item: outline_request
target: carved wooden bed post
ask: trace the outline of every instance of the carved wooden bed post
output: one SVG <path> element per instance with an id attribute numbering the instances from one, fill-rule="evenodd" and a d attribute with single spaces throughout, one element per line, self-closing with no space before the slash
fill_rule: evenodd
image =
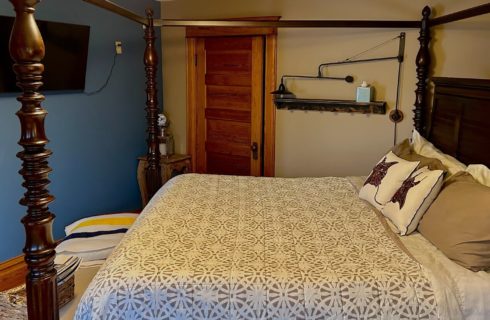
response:
<path id="1" fill-rule="evenodd" d="M 154 46 L 155 40 L 155 34 L 153 20 L 153 9 L 147 9 L 146 11 L 148 22 L 145 28 L 145 32 L 146 48 L 144 58 L 147 82 L 146 80 L 146 91 L 147 95 L 146 110 L 147 114 L 148 134 L 147 142 L 148 148 L 147 158 L 148 164 L 145 176 L 148 195 L 150 199 L 161 186 L 161 177 L 159 144 L 157 136 L 158 130 L 158 107 L 156 83 L 156 75 L 158 63 L 158 56 Z"/>
<path id="2" fill-rule="evenodd" d="M 49 211 L 48 204 L 55 199 L 46 188 L 49 183 L 48 175 L 51 171 L 47 161 L 51 154 L 50 150 L 45 149 L 48 140 L 45 134 L 44 123 L 47 112 L 40 106 L 45 97 L 37 91 L 42 84 L 42 74 L 45 68 L 40 62 L 44 56 L 45 50 L 42 38 L 34 18 L 34 6 L 41 0 L 10 0 L 15 9 L 16 17 L 10 40 L 10 54 L 14 62 L 14 70 L 17 76 L 17 84 L 24 92 L 16 99 L 22 103 L 21 109 L 17 112 L 21 125 L 21 137 L 19 143 L 24 149 L 16 155 L 22 160 L 22 168 L 19 173 L 24 177 L 23 185 L 27 190 L 19 203 L 27 207 L 27 215 L 21 220 L 25 227 L 26 239 L 24 250 L 25 258 L 29 271 L 26 280 L 28 315 L 29 319 L 50 320 L 59 318 L 58 311 L 56 279 L 56 270 L 54 269 L 55 245 L 52 234 L 52 224 L 55 216 Z"/>
<path id="3" fill-rule="evenodd" d="M 417 87 L 415 92 L 416 96 L 414 112 L 414 128 L 424 136 L 426 136 L 426 119 L 428 110 L 427 99 L 428 71 L 429 73 L 430 59 L 429 45 L 430 39 L 430 30 L 429 19 L 431 12 L 430 7 L 426 6 L 422 11 L 422 16 L 419 39 L 420 47 L 416 59 Z"/>

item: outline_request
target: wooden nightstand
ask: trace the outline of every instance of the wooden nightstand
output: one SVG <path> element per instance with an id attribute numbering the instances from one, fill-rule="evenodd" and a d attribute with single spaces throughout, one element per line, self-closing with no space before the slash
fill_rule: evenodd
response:
<path id="1" fill-rule="evenodd" d="M 186 173 L 191 171 L 191 157 L 188 155 L 175 154 L 170 156 L 161 156 L 160 161 L 162 184 L 164 184 L 170 179 L 178 175 Z M 148 195 L 146 188 L 145 177 L 145 168 L 147 165 L 147 160 L 146 156 L 137 157 L 139 161 L 137 171 L 137 178 L 140 190 L 142 201 L 142 206 L 145 207 L 149 200 Z"/>

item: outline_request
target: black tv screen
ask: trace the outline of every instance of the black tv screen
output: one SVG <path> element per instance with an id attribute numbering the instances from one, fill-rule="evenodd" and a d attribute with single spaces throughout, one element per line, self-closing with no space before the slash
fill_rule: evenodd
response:
<path id="1" fill-rule="evenodd" d="M 46 54 L 43 62 L 45 69 L 43 76 L 43 85 L 40 90 L 43 91 L 53 90 L 76 91 L 83 91 L 85 88 L 85 81 L 90 31 L 90 27 L 81 25 L 44 21 L 37 21 L 38 26 L 44 41 Z M 12 69 L 12 60 L 10 57 L 8 45 L 14 18 L 0 15 L 0 93 L 13 92 L 20 92 L 20 90 L 16 85 L 16 76 Z"/>

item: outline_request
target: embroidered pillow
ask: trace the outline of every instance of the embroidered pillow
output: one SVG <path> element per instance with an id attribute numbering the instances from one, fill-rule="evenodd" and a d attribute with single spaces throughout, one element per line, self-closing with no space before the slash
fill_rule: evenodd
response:
<path id="1" fill-rule="evenodd" d="M 432 171 L 426 168 L 422 168 L 413 173 L 405 180 L 401 186 L 381 210 L 384 216 L 388 218 L 397 228 L 401 235 L 407 235 L 414 231 L 423 215 L 437 196 L 442 186 L 444 173 L 441 169 Z"/>
<path id="2" fill-rule="evenodd" d="M 375 166 L 365 182 L 359 193 L 359 198 L 366 200 L 380 210 L 385 203 L 389 201 L 396 191 L 401 186 L 403 182 L 416 168 L 419 164 L 419 162 L 409 162 L 398 157 L 390 151 L 387 155 L 382 158 Z"/>

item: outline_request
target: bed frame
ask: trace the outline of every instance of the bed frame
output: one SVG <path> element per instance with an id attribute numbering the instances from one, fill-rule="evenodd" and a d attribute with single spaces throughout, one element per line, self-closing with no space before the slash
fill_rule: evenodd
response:
<path id="1" fill-rule="evenodd" d="M 432 110 L 427 133 L 428 139 L 444 152 L 453 156 L 464 163 L 481 163 L 490 168 L 490 116 L 490 80 L 435 77 L 431 79 L 435 85 L 435 90 Z"/>
<path id="2" fill-rule="evenodd" d="M 431 110 L 428 100 L 428 77 L 430 66 L 430 27 L 484 14 L 490 13 L 490 3 L 430 20 L 431 9 L 424 7 L 421 21 L 369 21 L 365 20 L 285 21 L 227 21 L 167 20 L 153 19 L 153 12 L 149 9 L 145 18 L 105 0 L 85 0 L 142 24 L 145 28 L 146 48 L 144 58 L 147 81 L 147 101 L 146 105 L 148 126 L 148 166 L 146 170 L 146 180 L 149 193 L 153 194 L 161 185 L 157 136 L 157 116 L 158 110 L 156 80 L 158 57 L 154 46 L 155 36 L 154 26 L 202 26 L 267 27 L 324 28 L 338 27 L 347 28 L 420 28 L 420 47 L 416 59 L 417 83 L 414 108 L 414 127 L 442 150 L 467 163 L 483 163 L 490 167 L 490 119 L 487 115 L 490 110 L 490 80 L 443 78 L 434 78 L 436 84 L 434 106 Z M 20 173 L 24 179 L 25 195 L 19 202 L 27 208 L 27 215 L 21 220 L 25 227 L 26 239 L 24 253 L 29 272 L 26 278 L 28 313 L 29 319 L 51 320 L 59 318 L 57 301 L 56 272 L 54 268 L 55 244 L 52 234 L 52 224 L 55 216 L 49 210 L 48 206 L 54 199 L 47 189 L 49 182 L 48 175 L 51 171 L 47 161 L 52 152 L 45 148 L 48 141 L 45 132 L 44 122 L 47 112 L 40 106 L 45 97 L 39 92 L 42 82 L 44 47 L 42 38 L 34 18 L 34 7 L 41 0 L 10 0 L 14 7 L 16 16 L 10 39 L 10 53 L 14 61 L 13 68 L 17 76 L 17 84 L 24 92 L 17 98 L 22 105 L 17 114 L 21 124 L 21 137 L 19 143 L 23 149 L 17 156 L 23 161 Z"/>

